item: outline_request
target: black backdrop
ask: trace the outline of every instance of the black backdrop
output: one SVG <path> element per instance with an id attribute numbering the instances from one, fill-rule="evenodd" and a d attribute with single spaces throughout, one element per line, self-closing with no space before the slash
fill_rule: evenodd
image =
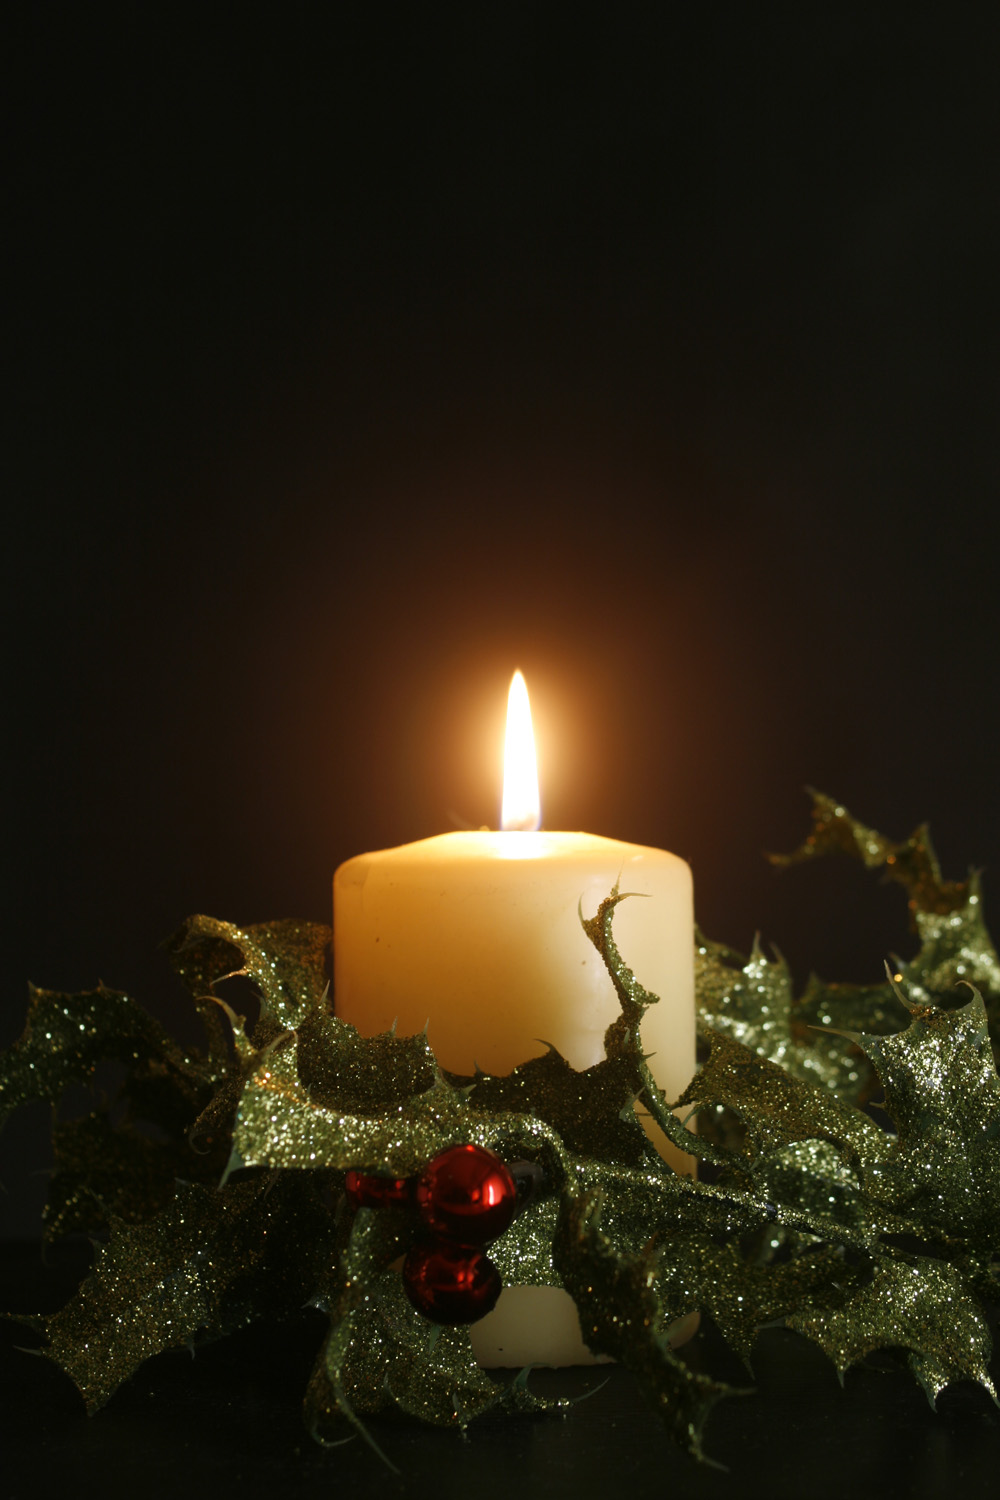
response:
<path id="1" fill-rule="evenodd" d="M 101 978 L 185 1025 L 158 943 L 194 910 L 245 921 L 293 914 L 328 920 L 332 868 L 350 854 L 496 818 L 504 693 L 515 664 L 527 673 L 539 736 L 546 823 L 666 846 L 691 860 L 705 930 L 743 947 L 758 927 L 787 953 L 799 976 L 877 978 L 885 951 L 908 949 L 902 897 L 850 868 L 775 875 L 760 856 L 805 832 L 811 782 L 896 836 L 929 818 L 948 873 L 997 865 L 995 672 L 998 309 L 996 291 L 997 28 L 994 7 L 710 4 L 582 11 L 546 6 L 345 7 L 203 12 L 188 25 L 166 6 L 25 7 L 15 45 L 9 323 L 15 387 L 5 411 L 6 798 L 3 1041 L 20 1027 L 26 982 L 81 989 Z M 11 1131 L 3 1158 L 8 1234 L 34 1230 L 42 1133 Z"/>

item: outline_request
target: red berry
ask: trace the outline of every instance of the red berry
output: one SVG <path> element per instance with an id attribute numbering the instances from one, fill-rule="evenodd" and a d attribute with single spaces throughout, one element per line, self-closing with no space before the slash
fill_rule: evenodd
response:
<path id="1" fill-rule="evenodd" d="M 475 1322 L 492 1310 L 498 1300 L 502 1287 L 499 1271 L 483 1250 L 458 1245 L 446 1240 L 426 1240 L 412 1246 L 405 1259 L 402 1271 L 404 1286 L 410 1301 L 419 1312 L 437 1324 L 463 1324 Z"/>
<path id="2" fill-rule="evenodd" d="M 345 1175 L 345 1192 L 353 1208 L 380 1208 L 409 1203 L 411 1199 L 412 1184 L 410 1179 L 397 1179 L 366 1174 L 350 1169 Z"/>
<path id="3" fill-rule="evenodd" d="M 499 1237 L 511 1224 L 517 1205 L 517 1188 L 512 1174 L 500 1159 L 479 1146 L 468 1144 L 449 1148 L 430 1161 L 416 1183 L 415 1199 L 423 1220 L 435 1233 L 449 1237 L 462 1245 L 486 1245 Z"/>

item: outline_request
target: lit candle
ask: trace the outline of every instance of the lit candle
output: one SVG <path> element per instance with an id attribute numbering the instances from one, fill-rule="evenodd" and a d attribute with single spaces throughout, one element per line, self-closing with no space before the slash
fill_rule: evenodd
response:
<path id="1" fill-rule="evenodd" d="M 615 912 L 615 935 L 619 950 L 642 984 L 661 998 L 643 1017 L 643 1041 L 654 1077 L 669 1099 L 681 1094 L 695 1068 L 692 881 L 688 864 L 670 852 L 588 834 L 538 831 L 540 815 L 531 720 L 523 678 L 516 672 L 510 691 L 504 774 L 503 831 L 453 832 L 350 859 L 334 875 L 334 992 L 336 1013 L 369 1036 L 393 1027 L 403 1036 L 424 1030 L 441 1065 L 451 1072 L 504 1074 L 552 1045 L 579 1071 L 602 1060 L 604 1031 L 620 1012 L 610 975 L 581 927 L 579 911 L 590 917 L 616 884 L 641 899 L 625 900 Z M 590 1363 L 571 1299 L 558 1288 L 506 1288 L 495 1310 L 470 1329 L 481 1365 Z M 690 1161 L 659 1136 L 655 1144 L 679 1170 L 690 1171 Z"/>

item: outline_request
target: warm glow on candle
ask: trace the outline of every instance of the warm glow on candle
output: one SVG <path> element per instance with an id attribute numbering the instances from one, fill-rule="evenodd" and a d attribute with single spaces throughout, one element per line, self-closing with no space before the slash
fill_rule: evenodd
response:
<path id="1" fill-rule="evenodd" d="M 541 817 L 535 750 L 527 688 L 522 674 L 519 670 L 514 673 L 509 691 L 506 728 L 501 826 L 503 830 L 532 831 L 540 827 Z"/>

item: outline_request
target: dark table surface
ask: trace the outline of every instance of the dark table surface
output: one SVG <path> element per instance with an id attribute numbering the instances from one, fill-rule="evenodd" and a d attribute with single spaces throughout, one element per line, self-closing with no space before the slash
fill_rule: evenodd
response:
<path id="1" fill-rule="evenodd" d="M 149 1362 L 98 1414 L 87 1418 L 73 1386 L 45 1360 L 20 1351 L 33 1337 L 15 1324 L 2 1325 L 2 1500 L 61 1495 L 219 1495 L 347 1494 L 354 1500 L 404 1492 L 489 1500 L 496 1496 L 683 1496 L 687 1500 L 742 1496 L 839 1498 L 858 1493 L 906 1496 L 996 1496 L 1000 1482 L 1000 1413 L 982 1389 L 965 1385 L 948 1389 L 932 1413 L 920 1388 L 890 1358 L 849 1373 L 842 1389 L 829 1362 L 806 1341 L 781 1328 L 762 1332 L 755 1352 L 754 1393 L 717 1405 L 706 1431 L 706 1451 L 723 1469 L 697 1464 L 671 1444 L 624 1369 L 539 1371 L 530 1377 L 537 1391 L 589 1396 L 566 1415 L 535 1418 L 484 1417 L 462 1435 L 386 1418 L 370 1423 L 378 1442 L 400 1473 L 395 1475 L 359 1440 L 326 1450 L 313 1443 L 302 1426 L 301 1399 L 322 1332 L 320 1315 L 306 1312 L 290 1324 L 256 1327 L 197 1353 L 169 1352 Z M 43 1266 L 37 1245 L 5 1245 L 0 1256 L 0 1306 L 7 1310 L 46 1310 L 59 1305 L 75 1284 L 72 1259 Z M 745 1384 L 745 1376 L 707 1324 L 688 1347 L 688 1357 L 712 1373 Z"/>

